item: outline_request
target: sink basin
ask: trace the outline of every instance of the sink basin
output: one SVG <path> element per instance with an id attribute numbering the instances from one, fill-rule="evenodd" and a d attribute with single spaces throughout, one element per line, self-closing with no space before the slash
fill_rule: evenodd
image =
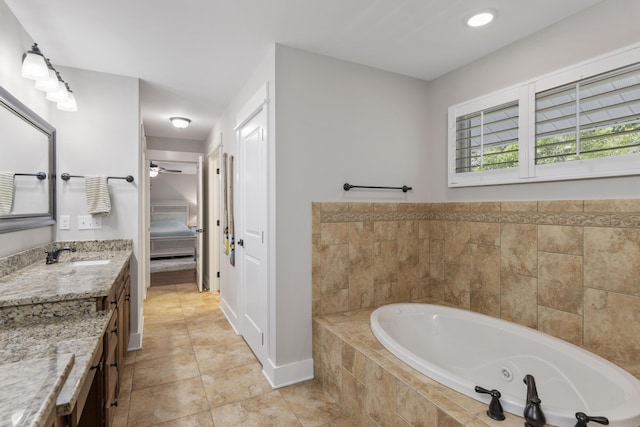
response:
<path id="1" fill-rule="evenodd" d="M 103 260 L 87 260 L 73 261 L 69 263 L 69 265 L 74 266 L 88 266 L 103 265 L 107 264 L 111 261 L 110 260 L 106 260 L 102 259 Z"/>

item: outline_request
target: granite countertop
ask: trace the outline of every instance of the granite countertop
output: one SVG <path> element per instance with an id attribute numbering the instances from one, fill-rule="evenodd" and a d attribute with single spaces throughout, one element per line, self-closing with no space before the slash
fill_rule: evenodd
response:
<path id="1" fill-rule="evenodd" d="M 0 383 L 2 387 L 0 391 L 0 426 L 29 426 L 42 427 L 56 404 L 56 398 L 63 386 L 74 364 L 74 354 L 53 353 L 45 357 L 29 359 L 0 365 Z"/>
<path id="2" fill-rule="evenodd" d="M 15 272 L 0 278 L 0 308 L 20 306 L 52 302 L 78 300 L 100 297 L 108 295 L 112 285 L 131 254 L 131 250 L 115 251 L 62 253 L 58 263 L 46 265 L 44 253 L 41 262 L 32 264 Z M 109 264 L 99 265 L 72 266 L 72 262 L 82 260 L 104 260 L 109 259 Z"/>
<path id="3" fill-rule="evenodd" d="M 32 375 L 38 368 L 40 361 L 60 355 L 71 354 L 75 357 L 72 368 L 57 395 L 57 414 L 62 415 L 69 414 L 73 408 L 78 397 L 83 379 L 89 371 L 91 361 L 100 347 L 102 338 L 113 311 L 102 311 L 97 313 L 51 319 L 43 319 L 39 322 L 33 321 L 22 325 L 0 328 L 0 372 L 6 367 L 13 366 L 20 373 L 23 369 L 25 374 Z M 15 392 L 3 386 L 0 390 L 0 418 L 4 415 L 4 402 L 9 402 Z M 46 365 L 42 368 L 52 370 L 51 365 Z M 27 390 L 20 391 L 26 395 L 31 392 Z M 65 370 L 58 368 L 61 375 Z M 34 361 L 33 366 L 29 365 L 29 361 Z M 5 384 L 4 378 L 0 384 Z"/>

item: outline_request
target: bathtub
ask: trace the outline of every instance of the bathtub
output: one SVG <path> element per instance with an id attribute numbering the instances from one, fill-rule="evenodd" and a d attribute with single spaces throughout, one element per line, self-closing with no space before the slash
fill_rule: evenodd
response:
<path id="1" fill-rule="evenodd" d="M 573 427 L 576 423 L 575 412 L 583 412 L 591 416 L 606 416 L 613 427 L 640 427 L 640 381 L 624 370 L 600 357 L 571 344 L 526 327 L 473 312 L 436 305 L 408 303 L 382 306 L 371 313 L 370 324 L 373 334 L 389 351 L 406 363 L 439 383 L 477 400 L 488 404 L 490 396 L 474 392 L 474 387 L 478 385 L 487 389 L 498 389 L 503 396 L 500 400 L 505 411 L 519 416 L 523 414 L 527 387 L 522 380 L 529 373 L 535 377 L 538 394 L 542 402 L 541 407 L 550 425 Z"/>

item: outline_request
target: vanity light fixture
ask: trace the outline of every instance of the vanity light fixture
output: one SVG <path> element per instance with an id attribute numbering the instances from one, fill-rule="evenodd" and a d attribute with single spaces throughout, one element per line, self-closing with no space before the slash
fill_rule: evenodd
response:
<path id="1" fill-rule="evenodd" d="M 473 27 L 479 27 L 484 26 L 490 23 L 495 18 L 496 14 L 493 10 L 487 10 L 485 11 L 479 12 L 475 14 L 468 18 L 466 22 L 468 26 Z"/>
<path id="2" fill-rule="evenodd" d="M 43 55 L 35 42 L 31 49 L 23 55 L 21 75 L 26 78 L 34 80 L 38 80 L 47 79 L 49 75 L 48 68 Z"/>
<path id="3" fill-rule="evenodd" d="M 44 58 L 47 64 L 48 70 L 48 78 L 39 80 L 36 81 L 35 86 L 36 89 L 42 91 L 47 92 L 58 89 L 58 80 L 57 75 L 55 70 L 51 64 L 48 58 Z"/>
<path id="4" fill-rule="evenodd" d="M 57 108 L 63 111 L 73 112 L 77 111 L 77 103 L 74 95 L 69 86 L 61 77 L 52 65 L 48 57 L 46 59 L 36 43 L 34 43 L 31 49 L 23 55 L 21 76 L 35 80 L 35 89 L 47 92 L 46 99 L 57 103 Z"/>
<path id="5" fill-rule="evenodd" d="M 72 91 L 67 83 L 65 83 L 67 93 L 67 97 L 65 100 L 57 102 L 57 108 L 62 111 L 73 112 L 77 111 L 77 103 L 74 95 Z"/>
<path id="6" fill-rule="evenodd" d="M 46 99 L 50 101 L 58 103 L 58 102 L 65 101 L 68 97 L 68 92 L 66 87 L 66 83 L 62 79 L 59 73 L 57 71 L 56 73 L 58 80 L 58 88 L 51 91 L 47 92 Z"/>
<path id="7" fill-rule="evenodd" d="M 191 121 L 190 119 L 182 117 L 171 117 L 170 120 L 174 127 L 181 129 L 186 128 L 188 127 Z"/>

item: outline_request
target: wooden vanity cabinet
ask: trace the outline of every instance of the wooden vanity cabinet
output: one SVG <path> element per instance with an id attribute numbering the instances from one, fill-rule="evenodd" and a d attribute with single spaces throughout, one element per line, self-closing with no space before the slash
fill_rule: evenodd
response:
<path id="1" fill-rule="evenodd" d="M 111 427 L 115 411 L 118 404 L 119 386 L 129 341 L 130 325 L 130 276 L 129 263 L 127 263 L 118 276 L 111 289 L 109 295 L 97 299 L 97 310 L 113 310 L 108 326 L 104 334 L 96 360 L 92 361 L 92 368 L 84 381 L 79 397 L 72 413 L 65 417 L 57 417 L 55 427 L 82 427 Z"/>

